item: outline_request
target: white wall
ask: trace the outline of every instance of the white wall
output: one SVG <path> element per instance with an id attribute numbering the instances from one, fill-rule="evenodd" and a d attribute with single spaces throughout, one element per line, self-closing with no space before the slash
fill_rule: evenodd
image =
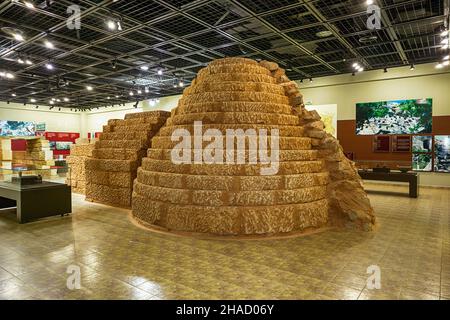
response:
<path id="1" fill-rule="evenodd" d="M 101 132 L 103 125 L 106 125 L 109 119 L 124 119 L 125 114 L 146 111 L 159 110 L 170 111 L 177 106 L 178 101 L 181 95 L 175 95 L 177 96 L 172 96 L 160 98 L 160 102 L 154 105 L 155 106 L 150 106 L 149 100 L 144 100 L 138 104 L 138 108 L 134 108 L 134 103 L 129 103 L 124 106 L 118 107 L 114 107 L 104 108 L 97 110 L 96 109 L 86 113 L 87 117 L 86 122 L 86 129 L 82 131 L 82 137 L 87 137 L 87 132 Z"/>
<path id="2" fill-rule="evenodd" d="M 77 113 L 69 111 L 58 111 L 54 109 L 50 111 L 47 107 L 41 107 L 37 109 L 33 106 L 28 105 L 24 107 L 22 104 L 12 103 L 8 104 L 5 102 L 0 102 L 0 120 L 21 121 L 28 121 L 36 123 L 46 122 L 46 131 L 69 132 L 81 132 L 81 125 L 80 121 L 81 113 Z"/>
<path id="3" fill-rule="evenodd" d="M 383 70 L 369 71 L 359 73 L 354 76 L 350 74 L 332 76 L 314 79 L 312 83 L 305 79 L 302 83 L 298 82 L 301 91 L 304 96 L 305 103 L 310 102 L 314 104 L 338 104 L 338 120 L 354 120 L 356 116 L 356 102 L 369 102 L 400 99 L 433 98 L 433 116 L 450 116 L 450 68 L 440 69 L 435 69 L 435 64 L 417 65 L 415 70 L 411 71 L 409 66 L 391 69 L 385 74 Z M 450 174 L 442 173 L 420 173 L 420 186 L 439 186 L 450 187 Z"/>
<path id="4" fill-rule="evenodd" d="M 417 65 L 415 70 L 411 71 L 409 66 L 390 69 L 385 74 L 383 70 L 367 71 L 359 73 L 354 76 L 350 74 L 339 75 L 314 79 L 312 83 L 305 79 L 302 83 L 298 82 L 301 91 L 304 96 L 305 103 L 310 102 L 315 105 L 330 104 L 338 104 L 338 120 L 354 120 L 356 117 L 356 103 L 361 102 L 371 102 L 388 100 L 405 99 L 433 98 L 433 115 L 437 116 L 450 115 L 450 68 L 440 69 L 442 70 L 435 69 L 435 64 Z"/>

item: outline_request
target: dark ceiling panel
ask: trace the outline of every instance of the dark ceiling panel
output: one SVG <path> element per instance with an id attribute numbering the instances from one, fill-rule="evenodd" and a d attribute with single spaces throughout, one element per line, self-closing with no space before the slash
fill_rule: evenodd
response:
<path id="1" fill-rule="evenodd" d="M 6 3 L 0 13 L 0 71 L 14 73 L 14 79 L 1 79 L 0 84 L 0 100 L 26 103 L 32 97 L 44 105 L 53 97 L 66 95 L 72 97 L 69 103 L 60 103 L 60 107 L 89 107 L 115 104 L 158 96 L 180 94 L 183 88 L 173 86 L 182 78 L 187 85 L 204 65 L 213 59 L 228 56 L 245 56 L 255 59 L 273 60 L 288 69 L 288 75 L 293 79 L 303 79 L 352 72 L 352 64 L 355 60 L 363 62 L 367 70 L 404 65 L 408 63 L 425 63 L 438 61 L 447 51 L 441 49 L 444 8 L 444 0 L 377 0 L 384 14 L 381 30 L 368 30 L 365 0 L 210 0 L 140 0 L 120 1 L 84 0 L 73 1 L 81 7 L 81 30 L 73 30 L 66 27 L 67 7 L 73 3 L 68 0 L 47 2 L 41 1 L 36 10 L 28 10 L 22 1 Z M 122 30 L 109 30 L 106 23 L 111 19 L 120 22 Z M 22 31 L 24 41 L 15 40 L 8 27 Z M 129 97 L 129 92 L 145 89 L 149 92 Z M 32 60 L 32 65 L 19 64 L 19 58 Z M 45 46 L 45 40 L 51 40 L 56 48 L 50 49 Z M 165 72 L 162 76 L 155 73 L 161 66 Z M 50 62 L 55 66 L 51 71 L 45 65 Z M 87 84 L 95 87 L 93 91 L 86 91 Z M 142 70 L 141 66 L 147 66 L 149 70 Z"/>

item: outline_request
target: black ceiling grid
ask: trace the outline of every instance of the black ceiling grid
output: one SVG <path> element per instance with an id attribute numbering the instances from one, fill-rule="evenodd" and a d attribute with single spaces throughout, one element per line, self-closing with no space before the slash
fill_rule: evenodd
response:
<path id="1" fill-rule="evenodd" d="M 148 0 L 115 1 L 111 0 L 48 1 L 42 0 L 27 1 L 34 4 L 34 9 L 27 8 L 25 0 L 2 1 L 0 11 L 0 71 L 14 74 L 14 79 L 0 78 L 0 100 L 37 105 L 48 105 L 51 98 L 61 100 L 54 102 L 54 107 L 83 109 L 114 105 L 182 93 L 183 88 L 176 85 L 181 79 L 188 85 L 199 70 L 213 59 L 229 56 L 241 56 L 275 61 L 288 70 L 289 77 L 295 80 L 353 72 L 352 63 L 359 61 L 369 70 L 439 61 L 447 51 L 442 50 L 440 34 L 445 20 L 444 0 L 376 0 L 383 13 L 383 23 L 380 30 L 367 30 L 367 5 L 365 0 Z M 77 4 L 81 10 L 81 30 L 73 30 L 66 27 L 67 6 Z M 20 42 L 10 34 L 11 28 L 21 31 L 25 39 Z M 106 26 L 109 20 L 119 22 L 122 30 L 111 30 Z M 45 40 L 50 40 L 56 48 L 50 49 L 45 46 Z M 25 59 L 32 60 L 32 65 L 18 63 Z M 45 66 L 49 63 L 54 66 L 52 71 Z M 161 76 L 156 73 L 159 69 L 165 70 Z M 93 91 L 86 90 L 87 86 L 93 86 Z M 65 103 L 64 97 L 71 99 Z"/>

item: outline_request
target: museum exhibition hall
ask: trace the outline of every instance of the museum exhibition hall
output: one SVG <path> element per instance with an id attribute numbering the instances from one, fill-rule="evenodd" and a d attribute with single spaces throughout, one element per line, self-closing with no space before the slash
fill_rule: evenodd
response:
<path id="1" fill-rule="evenodd" d="M 449 0 L 79 0 L 9 0 L 0 2 L 0 300 L 450 300 L 450 95 Z"/>

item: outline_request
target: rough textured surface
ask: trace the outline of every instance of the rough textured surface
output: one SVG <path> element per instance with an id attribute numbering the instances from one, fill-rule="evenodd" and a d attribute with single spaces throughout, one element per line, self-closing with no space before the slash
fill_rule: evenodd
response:
<path id="1" fill-rule="evenodd" d="M 94 143 L 89 143 L 89 139 L 77 139 L 76 144 L 71 145 L 70 152 L 70 156 L 65 157 L 70 170 L 69 171 L 66 178 L 66 184 L 70 185 L 73 192 L 81 194 L 86 194 L 86 173 L 85 164 L 88 158 L 92 157 L 92 152 L 95 146 Z"/>
<path id="2" fill-rule="evenodd" d="M 338 141 L 325 133 L 324 125 L 316 111 L 309 112 L 304 109 L 302 94 L 298 90 L 296 83 L 289 80 L 282 69 L 275 63 L 264 61 L 258 62 L 243 58 L 226 58 L 211 62 L 208 67 L 200 70 L 192 85 L 184 90 L 183 96 L 164 126 L 152 140 L 152 145 L 137 172 L 137 178 L 134 182 L 132 201 L 132 211 L 135 219 L 145 225 L 171 231 L 225 235 L 270 235 L 300 232 L 329 225 L 352 226 L 367 230 L 371 229 L 374 222 L 373 211 L 353 165 L 344 157 Z M 259 162 L 255 164 L 248 163 L 250 150 L 246 150 L 245 164 L 196 164 L 192 163 L 176 164 L 171 159 L 171 151 L 180 142 L 171 140 L 175 129 L 182 129 L 193 135 L 195 121 L 202 121 L 203 135 L 207 129 L 215 129 L 223 135 L 227 129 L 278 129 L 280 133 L 279 142 L 280 155 L 278 174 L 271 176 L 262 176 L 260 168 L 268 166 Z M 92 163 L 92 166 L 110 166 L 120 170 L 115 162 Z M 116 140 L 101 144 L 106 148 L 116 145 Z M 226 160 L 226 151 L 215 159 Z M 191 139 L 190 146 L 194 153 L 197 149 Z M 211 141 L 202 141 L 203 150 Z M 115 121 L 110 121 L 109 126 L 116 125 Z M 125 146 L 117 144 L 118 149 Z"/>
<path id="3" fill-rule="evenodd" d="M 150 146 L 151 139 L 165 122 L 170 113 L 162 111 L 152 111 L 125 115 L 125 119 L 113 119 L 109 120 L 100 137 L 100 140 L 96 142 L 92 151 L 92 157 L 85 159 L 84 165 L 86 180 L 86 200 L 123 207 L 130 207 L 133 182 L 137 174 L 137 169 L 141 164 L 142 159 L 146 154 L 147 150 Z"/>

